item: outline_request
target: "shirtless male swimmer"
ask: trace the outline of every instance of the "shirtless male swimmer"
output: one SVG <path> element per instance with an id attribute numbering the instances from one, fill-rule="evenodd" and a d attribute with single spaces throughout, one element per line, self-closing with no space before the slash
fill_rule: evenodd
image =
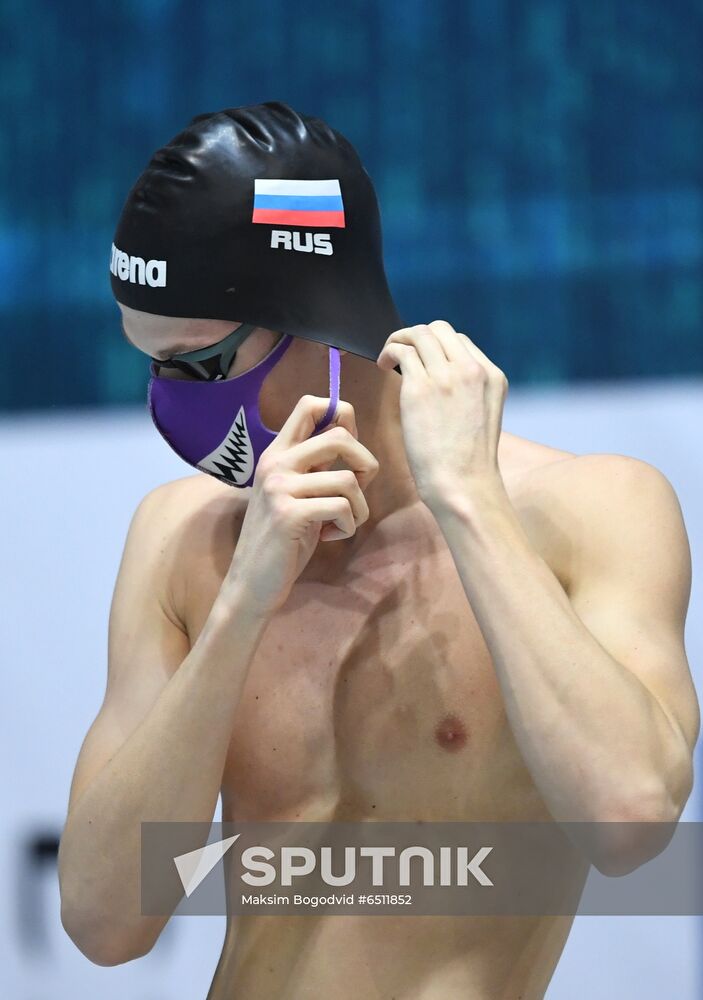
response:
<path id="1" fill-rule="evenodd" d="M 150 394 L 151 415 L 164 437 L 192 465 L 199 438 L 202 471 L 156 488 L 141 501 L 129 529 L 111 609 L 106 697 L 79 753 L 59 858 L 63 925 L 81 951 L 99 965 L 119 964 L 149 953 L 168 919 L 140 913 L 140 823 L 210 821 L 221 793 L 224 821 L 637 821 L 637 836 L 607 836 L 607 826 L 586 827 L 582 879 L 591 863 L 610 876 L 629 872 L 662 850 L 644 823 L 676 822 L 689 794 L 699 717 L 682 639 L 692 570 L 677 496 L 664 476 L 645 461 L 613 454 L 574 455 L 500 430 L 507 379 L 470 339 L 443 320 L 402 329 L 385 284 L 373 190 L 350 145 L 328 126 L 276 103 L 200 116 L 154 158 L 129 197 L 113 248 L 112 282 L 128 340 L 156 361 Z M 208 1000 L 535 1000 L 543 997 L 569 932 L 571 917 L 315 915 L 231 917 Z M 220 436 L 235 461 L 206 441 L 210 415 L 284 341 L 286 350 L 266 374 L 256 408 L 230 410 Z M 333 354 L 342 354 L 343 399 L 331 414 Z M 251 324 L 231 358 L 219 345 Z M 195 364 L 167 361 L 196 351 Z"/>

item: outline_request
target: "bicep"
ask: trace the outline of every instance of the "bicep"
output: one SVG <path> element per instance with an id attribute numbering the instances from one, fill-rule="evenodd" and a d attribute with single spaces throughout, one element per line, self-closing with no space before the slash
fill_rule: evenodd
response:
<path id="1" fill-rule="evenodd" d="M 678 500 L 667 478 L 647 463 L 618 456 L 601 456 L 603 476 L 597 496 L 595 485 L 586 489 L 586 507 L 569 595 L 573 607 L 583 624 L 606 651 L 639 679 L 660 705 L 670 722 L 678 727 L 690 747 L 694 745 L 698 731 L 698 709 L 684 646 L 684 627 L 691 586 L 691 562 L 687 536 Z"/>
<path id="2" fill-rule="evenodd" d="M 169 542 L 170 528 L 168 486 L 155 489 L 143 499 L 132 518 L 117 577 L 110 610 L 108 638 L 108 678 L 103 703 L 83 742 L 73 777 L 69 808 L 135 730 L 189 651 L 188 637 L 170 608 L 166 583 L 169 566 Z"/>

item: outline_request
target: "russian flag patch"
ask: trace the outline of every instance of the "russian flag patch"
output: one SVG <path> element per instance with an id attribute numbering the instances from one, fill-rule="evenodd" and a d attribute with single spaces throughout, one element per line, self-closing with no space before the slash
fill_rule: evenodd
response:
<path id="1" fill-rule="evenodd" d="M 307 228 L 321 227 L 328 228 L 345 228 L 345 215 L 339 180 L 311 180 L 255 179 L 255 189 L 252 222 L 271 225 L 301 226 Z"/>

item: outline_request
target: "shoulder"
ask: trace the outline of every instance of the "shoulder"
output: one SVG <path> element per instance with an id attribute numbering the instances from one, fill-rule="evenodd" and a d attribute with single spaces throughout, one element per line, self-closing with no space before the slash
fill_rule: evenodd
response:
<path id="1" fill-rule="evenodd" d="M 646 461 L 635 457 L 614 453 L 592 453 L 580 455 L 510 435 L 505 447 L 508 458 L 506 465 L 518 491 L 553 493 L 573 510 L 583 507 L 586 511 L 611 507 L 624 504 L 679 507 L 673 486 L 661 471 Z"/>
<path id="2" fill-rule="evenodd" d="M 574 512 L 581 511 L 584 516 L 599 516 L 629 512 L 653 515 L 680 514 L 680 508 L 674 488 L 663 472 L 647 461 L 635 457 L 613 453 L 594 453 L 573 456 L 544 470 L 551 479 L 560 496 Z"/>
<path id="3" fill-rule="evenodd" d="M 674 572 L 684 585 L 690 571 L 690 554 L 681 508 L 674 488 L 663 472 L 643 459 L 615 453 L 572 454 L 521 439 L 513 439 L 510 445 L 512 479 L 507 482 L 509 495 L 528 533 L 568 590 L 584 572 L 611 572 L 614 560 L 644 572 L 661 572 L 663 566 Z"/>
<path id="4" fill-rule="evenodd" d="M 219 482 L 213 477 L 200 472 L 159 485 L 148 492 L 140 502 L 135 512 L 135 516 L 152 524 L 159 523 L 163 530 L 173 530 L 184 529 L 195 519 L 206 517 L 215 517 L 219 511 L 231 514 L 246 506 L 249 490 L 236 489 Z"/>
<path id="5" fill-rule="evenodd" d="M 133 552 L 140 563 L 150 562 L 153 567 L 153 576 L 175 617 L 183 621 L 189 581 L 204 561 L 219 566 L 223 575 L 231 560 L 244 516 L 250 490 L 233 488 L 205 474 L 197 473 L 156 486 L 142 498 L 133 515 L 125 547 L 125 553 Z"/>
<path id="6" fill-rule="evenodd" d="M 553 469 L 553 501 L 568 535 L 571 586 L 585 579 L 618 580 L 623 584 L 658 588 L 663 599 L 666 591 L 682 609 L 687 604 L 691 577 L 690 549 L 681 508 L 674 488 L 662 471 L 646 461 L 626 455 L 605 453 L 576 456 Z"/>
<path id="7" fill-rule="evenodd" d="M 639 550 L 642 561 L 647 560 L 651 566 L 655 562 L 678 562 L 683 566 L 689 562 L 690 556 L 682 510 L 673 485 L 661 470 L 644 460 L 620 454 L 589 454 L 574 459 L 570 470 L 564 469 L 563 493 L 587 534 L 585 538 L 601 543 L 601 550 L 623 551 L 628 548 Z"/>
<path id="8" fill-rule="evenodd" d="M 206 474 L 198 473 L 159 485 L 146 494 L 136 509 L 130 531 L 136 529 L 142 537 L 148 537 L 152 544 L 158 544 L 165 554 L 169 550 L 178 557 L 180 567 L 186 565 L 186 558 L 192 550 L 202 550 L 215 545 L 220 548 L 232 550 L 246 511 L 250 490 L 231 487 Z"/>

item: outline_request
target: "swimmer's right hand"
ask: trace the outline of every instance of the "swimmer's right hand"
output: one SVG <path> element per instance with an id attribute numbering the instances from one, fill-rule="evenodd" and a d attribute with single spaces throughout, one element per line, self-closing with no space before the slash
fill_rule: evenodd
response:
<path id="1" fill-rule="evenodd" d="M 359 442 L 353 407 L 348 402 L 339 401 L 334 419 L 319 435 L 311 436 L 327 410 L 330 399 L 308 395 L 301 398 L 273 442 L 262 455 L 257 465 L 250 499 L 225 583 L 235 582 L 260 613 L 270 614 L 282 606 L 291 591 L 293 584 L 309 561 L 319 541 L 328 541 L 352 537 L 357 527 L 368 519 L 369 511 L 363 492 L 378 472 L 379 465 L 372 453 Z M 334 471 L 329 468 L 339 460 L 349 468 Z"/>

